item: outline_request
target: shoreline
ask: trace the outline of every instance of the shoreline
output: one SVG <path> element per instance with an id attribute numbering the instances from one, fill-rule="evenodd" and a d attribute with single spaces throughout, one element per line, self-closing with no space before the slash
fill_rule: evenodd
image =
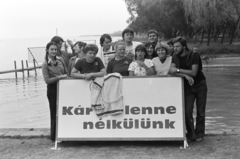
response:
<path id="1" fill-rule="evenodd" d="M 220 57 L 218 58 L 214 58 L 202 59 L 202 63 L 203 67 L 223 67 L 236 66 L 240 66 L 240 57 Z"/>

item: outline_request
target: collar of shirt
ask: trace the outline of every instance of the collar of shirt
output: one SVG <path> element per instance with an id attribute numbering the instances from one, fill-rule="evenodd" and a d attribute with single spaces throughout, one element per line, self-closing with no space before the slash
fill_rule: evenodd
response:
<path id="1" fill-rule="evenodd" d="M 50 58 L 48 56 L 48 64 L 53 63 L 51 64 L 56 64 L 56 61 L 54 61 Z M 56 60 L 60 60 L 60 57 L 56 56 Z"/>
<path id="2" fill-rule="evenodd" d="M 111 46 L 109 50 L 105 52 L 104 50 L 103 52 L 103 47 L 101 47 L 102 52 L 105 54 L 106 53 L 113 52 L 112 48 Z"/>

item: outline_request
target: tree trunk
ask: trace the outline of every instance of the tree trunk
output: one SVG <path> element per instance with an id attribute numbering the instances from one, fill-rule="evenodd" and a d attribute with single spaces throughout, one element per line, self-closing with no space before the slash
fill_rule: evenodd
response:
<path id="1" fill-rule="evenodd" d="M 230 39 L 231 35 L 231 31 L 228 32 L 228 36 Z"/>
<path id="2" fill-rule="evenodd" d="M 217 29 L 216 30 L 216 34 L 215 32 L 214 38 L 215 44 L 218 40 L 220 32 L 220 28 L 219 28 Z"/>
<path id="3" fill-rule="evenodd" d="M 194 44 L 196 44 L 197 43 L 198 33 L 197 31 L 195 34 L 195 39 Z"/>
<path id="4" fill-rule="evenodd" d="M 211 38 L 215 37 L 214 36 L 214 30 L 215 32 L 214 28 L 213 26 L 211 30 L 212 30 Z"/>
<path id="5" fill-rule="evenodd" d="M 208 30 L 208 36 L 207 45 L 208 47 L 210 43 L 211 35 L 212 28 L 211 26 Z"/>
<path id="6" fill-rule="evenodd" d="M 227 28 L 226 24 L 225 26 L 221 40 L 221 45 L 223 42 L 224 38 Z"/>
<path id="7" fill-rule="evenodd" d="M 232 30 L 229 44 L 232 44 L 235 32 L 236 28 L 235 26 Z"/>
<path id="8" fill-rule="evenodd" d="M 240 16 L 233 27 L 233 30 L 232 30 L 229 44 L 232 44 L 235 33 L 235 32 L 237 29 L 240 19 Z"/>
<path id="9" fill-rule="evenodd" d="M 202 30 L 202 35 L 200 44 L 204 43 L 203 42 L 204 34 L 204 27 Z"/>
<path id="10" fill-rule="evenodd" d="M 218 40 L 219 36 L 219 32 L 217 32 L 215 36 L 215 44 Z"/>

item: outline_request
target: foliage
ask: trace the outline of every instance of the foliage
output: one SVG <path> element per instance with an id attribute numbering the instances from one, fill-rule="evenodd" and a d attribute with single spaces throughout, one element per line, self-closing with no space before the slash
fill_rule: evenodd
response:
<path id="1" fill-rule="evenodd" d="M 208 33 L 207 34 L 208 41 L 208 45 L 213 37 L 216 41 L 222 34 L 222 43 L 226 30 L 229 34 L 230 40 L 230 44 L 231 44 L 235 35 L 239 32 L 240 10 L 240 0 L 125 0 L 130 17 L 128 20 L 129 26 L 133 28 L 137 32 L 144 33 L 151 29 L 154 29 L 160 32 L 166 38 L 177 37 L 175 36 L 181 35 L 186 37 L 191 38 L 198 35 L 201 30 L 202 32 L 204 37 L 204 32 Z"/>
<path id="2" fill-rule="evenodd" d="M 125 0 L 125 1 L 127 5 L 128 12 L 129 12 L 131 16 L 128 20 L 128 23 L 130 23 L 129 27 L 131 27 L 137 32 L 146 32 L 151 29 L 154 29 L 163 34 L 161 35 L 168 38 L 170 37 L 175 36 L 176 36 L 179 31 L 183 31 L 186 30 L 187 23 L 184 17 L 184 11 L 183 4 L 181 1 L 173 0 Z"/>

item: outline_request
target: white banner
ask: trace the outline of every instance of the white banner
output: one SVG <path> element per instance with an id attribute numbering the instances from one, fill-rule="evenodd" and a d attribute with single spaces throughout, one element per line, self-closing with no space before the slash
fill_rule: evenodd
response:
<path id="1" fill-rule="evenodd" d="M 154 77 L 132 78 L 123 78 L 123 95 L 124 107 L 123 105 L 124 112 L 120 115 L 103 117 L 101 120 L 97 117 L 95 111 L 92 110 L 91 105 L 91 98 L 90 83 L 89 81 L 74 79 L 68 79 L 59 81 L 58 90 L 58 97 L 57 140 L 184 140 L 185 134 L 183 100 L 183 83 L 181 78 L 175 77 Z"/>

